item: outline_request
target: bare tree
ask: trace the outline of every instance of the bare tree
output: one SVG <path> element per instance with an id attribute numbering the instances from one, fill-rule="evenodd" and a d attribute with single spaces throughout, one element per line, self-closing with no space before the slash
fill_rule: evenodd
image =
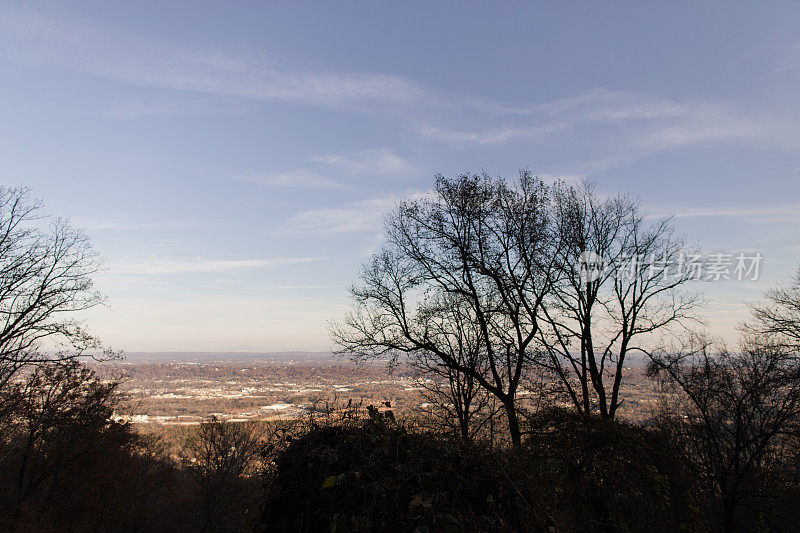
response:
<path id="1" fill-rule="evenodd" d="M 427 352 L 419 352 L 407 362 L 417 372 L 416 379 L 418 385 L 423 391 L 421 395 L 428 407 L 424 410 L 430 415 L 428 422 L 434 422 L 434 426 L 456 429 L 463 439 L 469 440 L 478 432 L 486 421 L 488 395 L 473 376 L 450 366 L 443 365 L 439 358 Z M 420 320 L 425 321 L 427 327 L 443 340 L 442 349 L 446 349 L 453 360 L 458 362 L 458 366 L 472 368 L 487 375 L 484 344 L 479 325 L 464 298 L 448 294 L 429 298 Z"/>
<path id="2" fill-rule="evenodd" d="M 744 327 L 745 331 L 756 333 L 769 338 L 775 343 L 782 344 L 796 353 L 800 350 L 800 269 L 798 269 L 788 286 L 781 285 L 768 291 L 766 295 L 766 302 L 752 307 L 754 321 Z"/>
<path id="3" fill-rule="evenodd" d="M 225 516 L 233 516 L 232 508 L 240 508 L 248 502 L 246 478 L 258 472 L 264 444 L 263 427 L 256 422 L 228 422 L 212 417 L 201 424 L 197 432 L 188 442 L 184 454 L 189 470 L 199 484 L 203 505 L 203 524 L 206 529 L 217 531 L 237 528 L 237 524 L 226 524 L 222 523 Z"/>
<path id="4" fill-rule="evenodd" d="M 553 276 L 551 296 L 547 305 L 541 307 L 544 327 L 540 333 L 541 344 L 549 355 L 546 365 L 558 378 L 575 407 L 582 413 L 598 413 L 605 418 L 613 418 L 621 402 L 619 394 L 627 355 L 643 349 L 640 340 L 652 339 L 656 333 L 682 326 L 697 303 L 697 297 L 682 290 L 692 274 L 688 269 L 681 270 L 681 254 L 687 251 L 682 240 L 675 237 L 669 218 L 647 223 L 637 200 L 624 196 L 601 198 L 590 182 L 585 181 L 578 186 L 556 185 L 553 189 L 553 212 L 555 267 L 549 271 Z"/>
<path id="5" fill-rule="evenodd" d="M 102 302 L 102 297 L 93 287 L 91 276 L 101 266 L 86 235 L 62 219 L 48 219 L 41 214 L 41 204 L 31 199 L 28 189 L 0 187 L 0 390 L 25 365 L 44 361 L 72 359 L 86 352 L 101 348 L 97 338 L 88 333 L 80 321 L 74 318 L 75 313 L 95 306 Z"/>
<path id="6" fill-rule="evenodd" d="M 542 182 L 525 171 L 515 183 L 482 175 L 463 175 L 455 179 L 436 176 L 434 195 L 420 200 L 404 202 L 387 220 L 387 243 L 363 270 L 360 284 L 350 289 L 355 308 L 341 322 L 332 324 L 332 336 L 340 352 L 359 358 L 388 358 L 393 362 L 402 354 L 436 363 L 472 379 L 502 404 L 508 421 L 510 437 L 514 445 L 520 445 L 521 435 L 516 402 L 516 394 L 527 367 L 535 354 L 534 340 L 539 332 L 539 314 L 549 287 L 549 278 L 545 273 L 552 258 L 547 220 L 547 191 Z M 452 349 L 464 335 L 463 327 L 476 330 L 476 357 L 458 359 L 462 351 Z M 466 322 L 454 321 L 451 311 L 442 309 L 442 298 L 456 299 L 460 309 L 467 309 Z"/>
<path id="7" fill-rule="evenodd" d="M 420 389 L 420 397 L 423 402 L 416 410 L 425 417 L 417 423 L 428 429 L 455 433 L 465 440 L 472 440 L 484 430 L 494 412 L 491 408 L 490 396 L 486 392 L 473 378 L 455 370 L 445 367 L 438 367 L 435 372 L 427 372 L 418 377 L 416 381 Z"/>
<path id="8" fill-rule="evenodd" d="M 117 382 L 103 382 L 90 370 L 76 361 L 38 364 L 23 383 L 17 383 L 1 392 L 6 413 L 0 421 L 0 470 L 4 471 L 6 479 L 15 480 L 13 521 L 17 521 L 23 508 L 35 499 L 44 512 L 54 503 L 63 482 L 81 475 L 74 471 L 73 465 L 109 445 L 122 447 L 132 443 L 127 427 L 110 421 L 114 409 L 120 399 Z"/>
<path id="9" fill-rule="evenodd" d="M 737 352 L 722 348 L 716 351 L 708 341 L 696 336 L 681 350 L 653 354 L 649 372 L 664 385 L 663 405 L 666 415 L 662 421 L 686 448 L 686 456 L 695 464 L 699 474 L 713 486 L 719 498 L 721 523 L 725 531 L 732 531 L 738 520 L 736 514 L 766 492 L 759 478 L 787 440 L 800 436 L 800 372 L 795 353 L 767 338 L 751 335 L 744 337 Z"/>

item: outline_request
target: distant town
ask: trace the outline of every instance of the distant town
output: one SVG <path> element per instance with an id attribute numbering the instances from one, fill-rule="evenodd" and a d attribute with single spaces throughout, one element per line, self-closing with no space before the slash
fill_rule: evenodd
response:
<path id="1" fill-rule="evenodd" d="M 100 375 L 107 379 L 121 378 L 126 401 L 115 414 L 117 420 L 130 422 L 141 430 L 147 425 L 196 425 L 211 416 L 234 422 L 298 419 L 331 406 L 341 407 L 349 402 L 379 405 L 389 402 L 397 413 L 403 416 L 413 416 L 417 410 L 428 408 L 419 381 L 426 378 L 417 376 L 412 369 L 400 365 L 391 371 L 381 362 L 360 365 L 326 352 L 225 353 L 158 352 L 129 354 L 122 360 L 96 365 Z M 631 366 L 625 369 L 628 377 L 621 395 L 624 400 L 619 416 L 640 423 L 652 416 L 656 397 L 652 381 L 644 377 L 644 365 L 632 357 Z M 518 394 L 522 398 L 532 393 L 523 388 Z"/>

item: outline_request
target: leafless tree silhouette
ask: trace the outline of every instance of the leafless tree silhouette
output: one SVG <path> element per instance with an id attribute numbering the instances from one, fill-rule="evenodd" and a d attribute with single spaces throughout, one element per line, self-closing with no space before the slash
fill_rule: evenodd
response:
<path id="1" fill-rule="evenodd" d="M 800 368 L 797 364 L 797 354 L 783 344 L 771 342 L 771 338 L 746 334 L 736 352 L 725 348 L 714 350 L 710 342 L 696 335 L 680 350 L 653 354 L 649 372 L 659 379 L 664 388 L 662 398 L 665 416 L 662 421 L 686 448 L 686 455 L 696 466 L 699 474 L 711 483 L 719 496 L 721 521 L 724 531 L 732 531 L 737 520 L 737 512 L 766 489 L 760 479 L 771 463 L 779 459 L 776 455 L 783 443 L 800 436 Z"/>
<path id="2" fill-rule="evenodd" d="M 436 176 L 434 194 L 426 198 L 403 202 L 387 220 L 387 244 L 364 268 L 360 284 L 350 289 L 355 308 L 341 322 L 332 324 L 332 336 L 340 352 L 359 358 L 386 358 L 395 362 L 400 354 L 431 360 L 474 380 L 503 405 L 512 442 L 518 446 L 522 440 L 515 397 L 526 368 L 536 354 L 535 341 L 540 328 L 539 315 L 549 288 L 549 277 L 546 272 L 553 257 L 547 222 L 547 190 L 543 183 L 528 172 L 523 172 L 515 183 L 482 175 L 463 175 L 454 179 Z M 442 314 L 441 303 L 443 297 L 454 298 L 467 310 L 479 334 L 481 358 L 460 360 L 452 348 L 461 334 L 449 311 Z"/>
<path id="3" fill-rule="evenodd" d="M 0 390 L 25 365 L 44 361 L 73 359 L 89 350 L 101 349 L 98 339 L 86 331 L 81 322 L 74 318 L 76 312 L 83 311 L 102 303 L 102 297 L 93 287 L 91 276 L 99 269 L 100 263 L 86 235 L 62 219 L 50 219 L 41 215 L 41 204 L 31 199 L 28 189 L 1 187 L 0 192 Z M 45 340 L 49 343 L 47 347 L 42 347 Z"/>
<path id="4" fill-rule="evenodd" d="M 800 268 L 794 275 L 789 285 L 781 285 L 766 292 L 766 302 L 752 307 L 754 321 L 744 326 L 746 332 L 756 333 L 770 338 L 772 342 L 781 344 L 796 353 L 800 350 Z"/>
<path id="5" fill-rule="evenodd" d="M 237 529 L 235 524 L 224 524 L 225 516 L 237 516 L 234 510 L 240 510 L 244 503 L 250 500 L 247 494 L 248 485 L 245 478 L 253 475 L 258 471 L 264 445 L 264 426 L 254 422 L 229 422 L 212 417 L 201 424 L 196 434 L 188 441 L 185 453 L 186 464 L 200 487 L 202 503 L 204 528 L 211 531 L 232 530 Z"/>
<path id="6" fill-rule="evenodd" d="M 626 358 L 630 353 L 641 350 L 640 340 L 652 339 L 656 333 L 675 328 L 680 329 L 689 320 L 698 300 L 696 296 L 683 289 L 691 277 L 691 270 L 681 269 L 681 254 L 686 252 L 684 240 L 676 238 L 668 217 L 648 224 L 638 201 L 626 196 L 600 197 L 590 182 L 585 181 L 575 187 L 556 183 L 552 196 L 553 249 L 557 259 L 549 273 L 553 276 L 551 293 L 546 305 L 540 307 L 543 316 L 540 334 L 541 345 L 549 355 L 546 365 L 558 378 L 575 407 L 582 413 L 597 413 L 606 418 L 614 418 L 620 404 L 619 391 L 623 378 Z"/>
<path id="7" fill-rule="evenodd" d="M 65 361 L 37 365 L 23 383 L 15 383 L 2 392 L 4 416 L 0 421 L 0 470 L 16 481 L 13 502 L 13 520 L 17 521 L 23 508 L 32 500 L 37 500 L 44 511 L 48 510 L 64 480 L 79 477 L 73 465 L 109 445 L 124 447 L 132 441 L 124 426 L 111 422 L 110 418 L 120 398 L 117 381 L 103 382 L 87 368 L 76 361 Z"/>

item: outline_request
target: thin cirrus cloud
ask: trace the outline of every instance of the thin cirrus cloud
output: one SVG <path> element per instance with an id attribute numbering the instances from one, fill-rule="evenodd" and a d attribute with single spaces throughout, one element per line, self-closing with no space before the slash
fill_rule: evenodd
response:
<path id="1" fill-rule="evenodd" d="M 416 130 L 421 137 L 445 143 L 455 147 L 498 146 L 518 143 L 541 145 L 569 142 L 572 150 L 574 163 L 563 171 L 570 173 L 591 173 L 624 166 L 659 152 L 703 145 L 719 144 L 776 149 L 789 153 L 800 152 L 797 122 L 792 117 L 715 102 L 677 102 L 644 94 L 598 88 L 578 96 L 522 108 L 501 108 L 497 111 L 503 115 L 488 117 L 480 115 L 449 121 L 441 116 L 435 121 L 416 122 Z"/>
<path id="2" fill-rule="evenodd" d="M 338 207 L 307 210 L 296 214 L 290 218 L 281 230 L 285 231 L 323 233 L 341 233 L 374 231 L 382 227 L 383 220 L 386 214 L 403 200 L 411 200 L 425 198 L 428 193 L 418 193 L 403 195 L 394 195 L 369 199 L 350 203 Z"/>
<path id="3" fill-rule="evenodd" d="M 291 101 L 315 105 L 338 106 L 353 104 L 403 104 L 428 101 L 431 97 L 426 90 L 411 80 L 390 74 L 295 71 L 277 68 L 263 53 L 230 55 L 215 50 L 201 51 L 178 48 L 123 31 L 99 28 L 72 20 L 59 20 L 29 13 L 5 13 L 0 16 L 0 43 L 6 56 L 24 63 L 67 69 L 129 84 L 165 88 L 257 100 Z"/>
<path id="4" fill-rule="evenodd" d="M 360 201 L 347 204 L 338 207 L 307 210 L 294 215 L 288 220 L 283 229 L 294 232 L 341 233 L 364 231 L 381 227 L 382 218 L 387 211 L 401 199 L 396 197 L 389 198 L 379 198 Z"/>
<path id="5" fill-rule="evenodd" d="M 313 157 L 310 160 L 349 174 L 373 174 L 383 176 L 408 176 L 416 171 L 415 166 L 408 161 L 387 148 L 375 148 L 347 154 L 331 154 Z"/>
<path id="6" fill-rule="evenodd" d="M 774 75 L 783 72 L 796 69 L 800 67 L 800 62 L 795 62 L 797 63 L 794 63 L 777 68 L 770 72 L 769 75 Z"/>
<path id="7" fill-rule="evenodd" d="M 349 188 L 345 184 L 330 178 L 326 174 L 348 175 L 352 176 L 365 175 L 375 177 L 408 177 L 413 176 L 417 169 L 412 163 L 387 148 L 376 148 L 356 152 L 340 154 L 330 154 L 312 157 L 308 160 L 315 166 L 325 170 L 320 171 L 315 168 L 301 168 L 285 171 L 272 171 L 260 174 L 237 175 L 238 180 L 246 181 L 272 187 L 293 188 L 340 189 Z"/>
<path id="8" fill-rule="evenodd" d="M 572 97 L 541 103 L 512 105 L 475 96 L 444 94 L 404 76 L 380 73 L 347 73 L 304 71 L 281 68 L 264 52 L 235 53 L 181 48 L 122 31 L 94 27 L 71 20 L 53 19 L 30 13 L 6 13 L 0 16 L 0 54 L 19 62 L 80 72 L 127 84 L 170 89 L 227 99 L 228 103 L 273 101 L 383 113 L 394 113 L 422 138 L 460 147 L 524 144 L 546 145 L 551 142 L 567 140 L 573 147 L 575 164 L 565 171 L 579 173 L 602 171 L 628 164 L 657 152 L 710 143 L 722 143 L 773 148 L 795 153 L 800 151 L 797 121 L 790 117 L 714 102 L 681 102 L 634 92 L 595 88 Z M 411 169 L 391 152 L 368 152 L 321 156 L 312 161 L 350 174 L 366 173 L 373 158 L 370 172 L 399 176 Z M 165 101 L 152 104 L 140 101 L 117 112 L 120 117 L 162 113 L 194 113 L 209 108 L 219 113 L 221 103 L 199 99 L 191 105 L 173 105 Z M 295 176 L 300 171 L 262 176 L 262 181 L 273 186 L 336 188 L 336 182 L 305 170 L 305 176 Z"/>
<path id="9" fill-rule="evenodd" d="M 723 217 L 743 217 L 760 220 L 764 222 L 781 222 L 800 219 L 800 204 L 786 204 L 773 206 L 708 206 L 665 208 L 659 208 L 655 209 L 653 216 L 671 216 L 675 218 L 700 218 Z"/>
<path id="10" fill-rule="evenodd" d="M 321 174 L 314 170 L 302 168 L 288 171 L 274 171 L 261 174 L 253 174 L 237 176 L 239 180 L 266 186 L 290 188 L 340 189 L 346 186 Z"/>
<path id="11" fill-rule="evenodd" d="M 233 115 L 255 111 L 258 107 L 258 103 L 232 98 L 210 97 L 206 95 L 195 97 L 188 95 L 179 99 L 156 98 L 138 98 L 132 101 L 110 101 L 102 114 L 107 118 L 127 120 L 155 116 Z"/>
<path id="12" fill-rule="evenodd" d="M 768 126 L 758 124 L 764 117 L 750 118 L 724 105 L 709 103 L 680 103 L 637 93 L 596 88 L 578 96 L 520 109 L 508 109 L 506 116 L 519 118 L 501 126 L 481 127 L 484 122 L 480 120 L 476 125 L 452 126 L 418 124 L 418 131 L 424 137 L 455 144 L 494 145 L 517 141 L 544 142 L 560 134 L 572 132 L 579 128 L 617 126 L 624 129 L 620 132 L 631 140 L 638 139 L 638 147 L 656 149 L 719 140 L 767 139 Z"/>
<path id="13" fill-rule="evenodd" d="M 218 227 L 226 227 L 228 223 L 216 220 L 153 220 L 149 219 L 145 220 L 130 217 L 110 218 L 101 218 L 90 216 L 81 216 L 71 219 L 77 227 L 83 230 L 93 231 L 141 231 L 145 230 L 186 229 L 190 230 L 195 229 Z"/>
<path id="14" fill-rule="evenodd" d="M 485 116 L 479 116 L 475 122 L 458 125 L 419 123 L 417 127 L 419 133 L 424 137 L 452 144 L 495 145 L 523 141 L 544 142 L 556 135 L 569 132 L 580 126 L 595 124 L 608 124 L 628 122 L 672 121 L 682 116 L 690 115 L 695 111 L 688 106 L 642 94 L 598 88 L 594 88 L 577 96 L 521 107 L 498 105 L 493 108 L 496 114 L 505 121 L 502 125 L 486 125 Z"/>
<path id="15" fill-rule="evenodd" d="M 122 263 L 109 263 L 109 273 L 117 275 L 162 275 L 198 273 L 229 272 L 247 270 L 269 268 L 313 262 L 320 259 L 313 257 L 292 258 L 255 259 L 237 260 L 212 260 L 199 258 L 193 259 L 155 259 L 146 262 Z"/>

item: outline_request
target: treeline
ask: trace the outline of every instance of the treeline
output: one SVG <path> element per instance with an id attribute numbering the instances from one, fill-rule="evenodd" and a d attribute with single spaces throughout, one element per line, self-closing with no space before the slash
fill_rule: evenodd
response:
<path id="1" fill-rule="evenodd" d="M 753 527 L 777 527 L 775 501 L 778 494 L 795 494 L 798 427 L 800 415 L 800 272 L 792 284 L 768 292 L 765 304 L 752 308 L 752 317 L 740 326 L 738 346 L 728 347 L 702 335 L 701 299 L 692 282 L 757 278 L 761 254 L 712 254 L 707 256 L 676 233 L 669 217 L 649 218 L 638 200 L 627 195 L 599 195 L 591 182 L 546 184 L 526 170 L 515 180 L 467 174 L 455 178 L 437 177 L 431 194 L 403 202 L 387 217 L 384 244 L 364 266 L 361 276 L 351 289 L 352 311 L 331 326 L 331 335 L 341 354 L 360 360 L 407 358 L 422 376 L 433 377 L 424 388 L 445 427 L 454 428 L 464 441 L 474 439 L 499 410 L 505 415 L 508 439 L 515 448 L 523 448 L 530 399 L 519 394 L 524 388 L 535 393 L 533 412 L 560 405 L 585 417 L 614 421 L 622 402 L 620 391 L 626 376 L 626 361 L 635 353 L 649 361 L 649 374 L 662 388 L 660 411 L 654 422 L 673 449 L 680 453 L 705 492 L 712 525 L 730 532 L 743 521 Z M 614 500 L 615 490 L 599 490 L 598 497 Z M 621 466 L 629 457 L 610 458 Z"/>
<path id="2" fill-rule="evenodd" d="M 730 348 L 699 333 L 698 295 L 690 290 L 698 270 L 687 268 L 687 257 L 699 255 L 675 234 L 669 219 L 648 219 L 635 198 L 598 195 L 590 183 L 548 185 L 525 171 L 514 181 L 467 174 L 454 179 L 438 177 L 431 195 L 401 203 L 387 219 L 385 241 L 352 289 L 353 311 L 330 328 L 341 353 L 357 360 L 403 361 L 413 367 L 433 408 L 423 420 L 400 420 L 390 408 L 348 404 L 311 410 L 307 419 L 291 427 L 207 420 L 175 450 L 110 419 L 118 399 L 118 382 L 101 380 L 77 361 L 80 356 L 113 357 L 73 316 L 104 301 L 90 281 L 99 264 L 86 237 L 61 219 L 46 225 L 26 190 L 0 188 L 0 527 L 11 530 L 40 530 L 495 531 L 715 531 L 792 530 L 800 520 L 800 277 L 771 291 L 740 327 L 740 343 Z M 648 375 L 660 389 L 660 406 L 645 426 L 617 421 L 627 361 L 634 352 L 648 360 Z"/>
<path id="3" fill-rule="evenodd" d="M 227 424 L 211 419 L 189 431 L 179 448 L 168 448 L 167 443 L 155 437 L 136 433 L 129 425 L 112 421 L 111 416 L 122 397 L 118 392 L 119 383 L 99 380 L 89 369 L 74 361 L 41 364 L 22 382 L 6 388 L 0 398 L 0 529 L 22 531 L 240 531 L 253 529 L 260 504 L 262 461 L 266 443 L 274 440 L 279 426 L 255 423 Z"/>
<path id="4" fill-rule="evenodd" d="M 549 408 L 522 414 L 525 439 L 518 448 L 502 437 L 490 444 L 488 427 L 465 440 L 457 433 L 396 418 L 389 406 L 330 405 L 294 423 L 233 423 L 210 419 L 200 425 L 181 429 L 181 438 L 170 447 L 161 439 L 134 433 L 130 426 L 109 420 L 117 400 L 115 383 L 102 382 L 77 363 L 41 367 L 3 398 L 0 499 L 0 529 L 23 531 L 329 531 L 612 531 L 652 529 L 658 531 L 716 531 L 723 527 L 716 477 L 732 455 L 697 453 L 705 441 L 698 422 L 666 413 L 647 427 L 575 413 L 567 408 Z M 797 439 L 782 438 L 782 447 L 771 446 L 738 481 L 741 498 L 730 530 L 792 530 L 799 519 Z M 508 427 L 496 420 L 495 430 L 504 435 Z"/>

